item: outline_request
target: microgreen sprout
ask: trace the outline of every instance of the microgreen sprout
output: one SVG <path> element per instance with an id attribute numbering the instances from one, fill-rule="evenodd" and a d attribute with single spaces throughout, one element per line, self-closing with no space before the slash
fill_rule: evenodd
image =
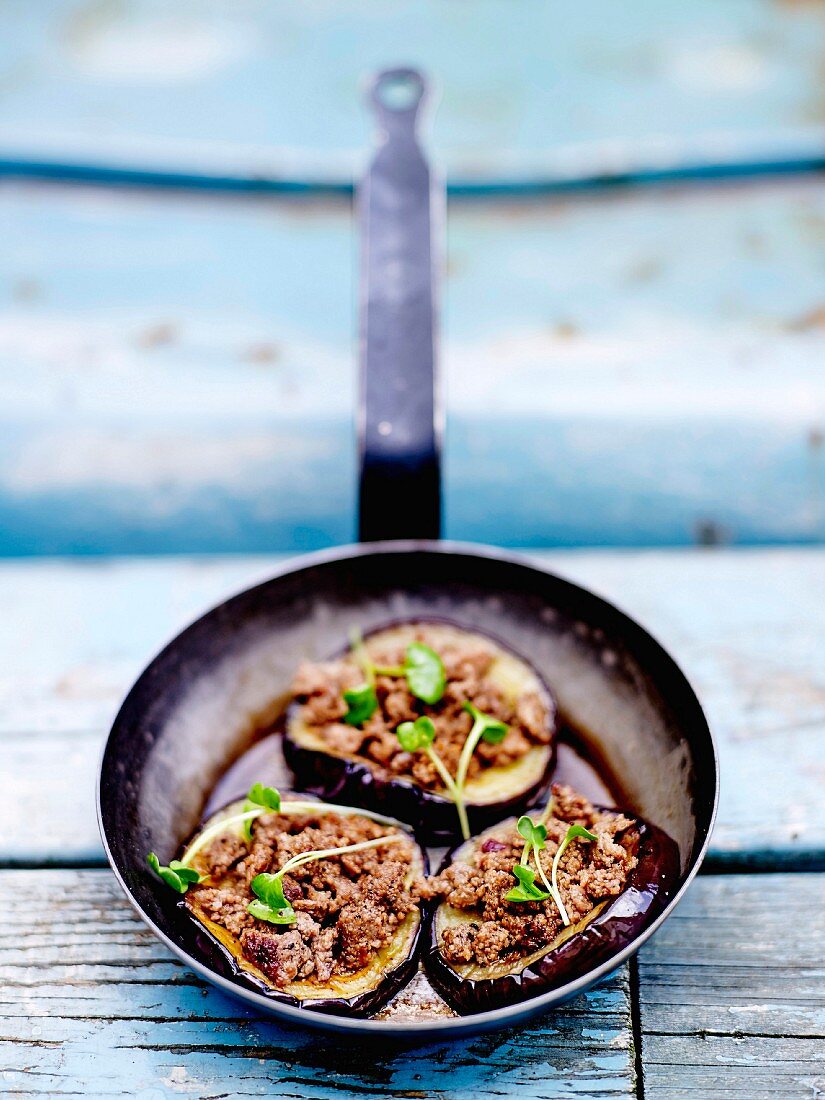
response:
<path id="1" fill-rule="evenodd" d="M 549 898 L 550 894 L 542 891 L 535 884 L 535 871 L 523 864 L 518 862 L 511 871 L 518 882 L 505 896 L 505 900 L 513 902 L 543 901 Z"/>
<path id="2" fill-rule="evenodd" d="M 251 888 L 257 899 L 248 904 L 247 910 L 253 917 L 275 924 L 293 924 L 297 918 L 294 910 L 285 896 L 283 884 L 284 876 L 311 862 L 335 856 L 362 851 L 397 842 L 405 838 L 399 834 L 392 834 L 370 840 L 335 848 L 305 852 L 292 857 L 275 873 L 261 873 L 252 879 Z"/>
<path id="3" fill-rule="evenodd" d="M 482 712 L 470 702 L 465 702 L 462 707 L 473 717 L 473 723 L 461 751 L 456 771 L 455 784 L 458 794 L 456 802 L 463 835 L 465 840 L 469 839 L 469 826 L 467 820 L 464 793 L 470 761 L 473 753 L 482 739 L 491 744 L 499 744 L 507 734 L 509 728 L 505 723 Z"/>
<path id="4" fill-rule="evenodd" d="M 413 642 L 407 646 L 404 670 L 410 692 L 417 698 L 430 705 L 437 703 L 442 698 L 446 685 L 446 674 L 440 657 L 431 647 L 419 642 Z"/>
<path id="5" fill-rule="evenodd" d="M 518 820 L 517 831 L 525 841 L 520 862 L 511 870 L 519 883 L 506 896 L 506 900 L 518 902 L 545 900 L 552 896 L 551 884 L 546 878 L 539 853 L 546 848 L 547 829 L 541 821 L 535 823 L 529 816 L 525 815 Z M 543 891 L 535 885 L 535 872 L 527 866 L 532 852 L 537 870 L 545 887 L 547 892 Z"/>
<path id="6" fill-rule="evenodd" d="M 557 883 L 557 872 L 562 855 L 573 839 L 580 839 L 592 842 L 597 840 L 597 836 L 582 826 L 574 824 L 569 827 L 565 836 L 558 848 L 553 858 L 551 874 L 551 881 L 553 897 L 561 915 L 565 927 L 570 925 L 570 920 L 560 894 Z"/>
<path id="7" fill-rule="evenodd" d="M 411 694 L 425 703 L 432 705 L 440 700 L 446 687 L 446 674 L 440 657 L 431 647 L 419 642 L 412 642 L 407 646 L 404 665 L 386 666 L 376 665 L 370 656 L 359 632 L 354 630 L 351 635 L 351 646 L 352 652 L 364 675 L 364 683 L 342 693 L 348 708 L 344 722 L 358 727 L 369 719 L 378 707 L 375 682 L 377 676 L 397 678 L 405 677 Z"/>
<path id="8" fill-rule="evenodd" d="M 146 858 L 150 866 L 161 879 L 165 883 L 180 894 L 186 894 L 190 884 L 200 882 L 200 876 L 197 871 L 178 860 L 171 860 L 168 866 L 161 865 L 157 856 L 154 852 L 150 852 Z"/>
<path id="9" fill-rule="evenodd" d="M 525 815 L 518 820 L 517 829 L 525 841 L 520 863 L 513 867 L 512 872 L 519 883 L 504 896 L 506 900 L 515 902 L 536 901 L 552 898 L 558 909 L 565 927 L 571 923 L 562 899 L 557 880 L 557 872 L 562 855 L 572 840 L 577 839 L 596 841 L 596 835 L 579 825 L 570 825 L 553 858 L 550 881 L 546 876 L 541 860 L 540 852 L 546 848 L 547 829 L 542 819 L 548 817 L 548 810 L 537 823 Z M 547 891 L 543 892 L 534 885 L 535 874 L 527 865 L 532 852 L 537 870 Z M 548 809 L 553 805 L 551 797 Z"/>
<path id="10" fill-rule="evenodd" d="M 245 813 L 251 810 L 260 808 L 264 812 L 276 812 L 280 809 L 281 801 L 279 792 L 258 782 L 251 787 L 244 804 L 243 809 Z M 251 834 L 252 818 L 244 821 L 242 828 L 244 836 L 247 842 L 251 842 Z"/>
<path id="11" fill-rule="evenodd" d="M 521 864 L 527 864 L 530 851 L 532 850 L 538 872 L 547 890 L 552 892 L 550 883 L 547 879 L 541 861 L 540 852 L 546 848 L 547 828 L 540 820 L 537 824 L 527 815 L 520 817 L 516 828 L 525 841 L 521 860 Z"/>
<path id="12" fill-rule="evenodd" d="M 467 773 L 472 754 L 482 738 L 494 744 L 500 743 L 509 729 L 506 724 L 480 711 L 470 703 L 465 703 L 464 707 L 474 718 L 473 724 L 462 748 L 455 778 L 451 776 L 443 761 L 433 747 L 436 731 L 432 720 L 426 716 L 421 716 L 413 722 L 402 722 L 395 732 L 402 747 L 409 752 L 424 751 L 432 762 L 456 807 L 463 839 L 467 840 L 471 837 L 464 795 Z"/>
<path id="13" fill-rule="evenodd" d="M 285 896 L 283 889 L 283 872 L 277 874 L 265 873 L 258 874 L 252 881 L 251 886 L 252 892 L 256 895 L 256 899 L 247 905 L 247 910 L 253 917 L 275 924 L 293 924 L 297 918 L 294 910 Z"/>
<path id="14" fill-rule="evenodd" d="M 413 722 L 408 721 L 400 724 L 396 731 L 397 736 L 402 748 L 406 751 L 412 753 L 424 751 L 436 769 L 446 788 L 455 801 L 456 793 L 455 782 L 450 774 L 441 758 L 433 747 L 436 732 L 434 724 L 428 716 L 420 716 Z"/>

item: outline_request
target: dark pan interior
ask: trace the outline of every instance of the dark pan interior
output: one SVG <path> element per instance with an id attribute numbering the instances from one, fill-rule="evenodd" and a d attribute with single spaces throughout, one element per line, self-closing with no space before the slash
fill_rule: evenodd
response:
<path id="1" fill-rule="evenodd" d="M 685 878 L 692 872 L 702 853 L 713 820 L 717 783 L 714 747 L 702 711 L 687 681 L 663 649 L 628 617 L 587 591 L 517 560 L 469 548 L 394 544 L 380 547 L 359 547 L 338 556 L 321 557 L 228 600 L 189 627 L 154 660 L 132 689 L 114 723 L 102 761 L 99 796 L 102 832 L 115 868 L 140 911 L 180 949 L 191 954 L 195 949 L 185 922 L 176 919 L 174 895 L 159 888 L 144 862 L 151 848 L 166 862 L 196 826 L 213 785 L 249 740 L 250 732 L 271 714 L 273 701 L 283 697 L 301 658 L 321 658 L 341 648 L 354 624 L 366 630 L 392 619 L 433 615 L 490 632 L 530 659 L 555 689 L 563 712 L 595 740 L 635 811 L 667 831 L 679 844 Z"/>

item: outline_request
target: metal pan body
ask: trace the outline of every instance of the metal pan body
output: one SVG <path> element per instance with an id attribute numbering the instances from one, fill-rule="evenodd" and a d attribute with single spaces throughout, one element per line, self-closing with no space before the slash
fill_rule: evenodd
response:
<path id="1" fill-rule="evenodd" d="M 697 697 L 679 667 L 656 640 L 622 611 L 590 592 L 518 558 L 481 547 L 418 541 L 363 545 L 300 559 L 266 582 L 232 597 L 189 626 L 152 661 L 132 688 L 113 724 L 101 761 L 98 796 L 101 832 L 112 867 L 135 910 L 176 955 L 212 982 L 256 1008 L 284 1019 L 330 1030 L 417 1036 L 477 1033 L 524 1019 L 565 1001 L 609 973 L 640 946 L 673 909 L 701 863 L 712 829 L 718 793 L 718 765 L 714 743 Z M 285 1006 L 239 986 L 207 964 L 170 891 L 163 890 L 144 862 L 149 849 L 168 861 L 196 827 L 217 780 L 249 742 L 250 734 L 285 696 L 299 660 L 319 659 L 341 647 L 354 624 L 367 631 L 389 620 L 439 616 L 494 635 L 528 657 L 555 690 L 562 713 L 596 743 L 636 813 L 666 831 L 680 846 L 680 885 L 664 912 L 626 947 L 598 967 L 533 1000 L 459 1019 L 436 1017 L 407 1021 L 354 1019 Z"/>

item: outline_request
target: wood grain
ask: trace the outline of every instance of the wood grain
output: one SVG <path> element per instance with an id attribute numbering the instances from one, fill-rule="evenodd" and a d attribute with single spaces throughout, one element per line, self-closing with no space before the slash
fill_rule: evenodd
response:
<path id="1" fill-rule="evenodd" d="M 815 866 L 825 862 L 825 802 L 822 797 L 825 732 L 825 688 L 818 656 L 825 647 L 825 553 L 814 550 L 613 553 L 554 553 L 540 557 L 542 563 L 609 596 L 647 625 L 673 652 L 699 690 L 720 745 L 723 796 L 710 859 L 718 865 Z M 94 563 L 5 562 L 0 569 L 0 717 L 0 773 L 16 777 L 0 804 L 0 859 L 10 863 L 102 860 L 93 807 L 98 748 L 122 696 L 149 657 L 181 626 L 219 599 L 270 574 L 279 562 L 270 558 L 228 558 L 219 560 L 125 560 Z M 29 807 L 38 805 L 38 829 L 31 829 Z M 767 784 L 772 791 L 770 813 L 764 812 Z"/>
<path id="2" fill-rule="evenodd" d="M 818 1098 L 825 1090 L 825 875 L 770 875 L 702 877 L 684 902 L 639 956 L 638 970 L 645 1100 L 676 1100 L 703 1097 L 767 1100 L 776 1097 Z"/>
<path id="3" fill-rule="evenodd" d="M 447 1094 L 454 1100 L 517 1095 L 533 1100 L 569 1097 L 601 1099 L 633 1096 L 633 1048 L 627 973 L 623 970 L 598 989 L 533 1025 L 467 1040 L 412 1048 L 391 1042 L 369 1043 L 289 1029 L 255 1016 L 231 998 L 205 985 L 168 953 L 132 913 L 108 871 L 49 870 L 0 872 L 0 1076 L 4 1096 L 162 1097 L 182 1093 L 201 1097 L 278 1095 L 289 1098 L 357 1096 L 424 1097 Z"/>

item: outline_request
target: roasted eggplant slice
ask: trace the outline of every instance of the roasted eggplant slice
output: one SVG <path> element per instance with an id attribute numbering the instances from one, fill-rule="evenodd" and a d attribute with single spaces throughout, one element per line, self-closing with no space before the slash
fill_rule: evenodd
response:
<path id="1" fill-rule="evenodd" d="M 566 788 L 557 788 L 561 801 L 574 810 L 547 821 L 547 844 L 542 866 L 549 877 L 551 859 L 572 820 L 596 830 L 597 840 L 571 843 L 566 863 L 564 847 L 559 867 L 560 898 L 571 908 L 570 924 L 562 924 L 559 910 L 538 876 L 534 883 L 544 900 L 506 902 L 505 890 L 518 895 L 522 886 L 506 873 L 521 853 L 525 835 L 514 818 L 495 826 L 450 851 L 432 883 L 435 895 L 442 899 L 434 913 L 424 959 L 426 972 L 433 986 L 456 1011 L 465 1015 L 505 1006 L 534 997 L 585 973 L 626 947 L 663 908 L 679 880 L 678 847 L 663 831 L 639 818 L 591 805 Z M 627 856 L 611 863 L 609 852 L 619 843 Z M 599 896 L 600 882 L 608 890 L 607 896 Z M 527 867 L 537 870 L 533 858 Z"/>
<path id="2" fill-rule="evenodd" d="M 279 811 L 263 815 L 250 824 L 251 839 L 244 834 L 245 823 L 238 818 L 251 803 L 239 800 L 210 818 L 188 844 L 181 860 L 202 876 L 178 903 L 197 926 L 197 944 L 211 965 L 242 984 L 277 1001 L 305 1009 L 343 1015 L 368 1016 L 382 1007 L 412 978 L 417 968 L 423 913 L 410 888 L 427 873 L 427 857 L 408 828 L 397 821 L 353 808 L 316 803 L 301 795 L 283 795 Z M 270 886 L 288 858 L 300 863 L 277 879 L 284 908 L 270 909 L 272 900 L 256 882 Z M 300 865 L 301 857 L 311 852 L 325 853 Z M 339 852 L 351 843 L 360 851 Z"/>
<path id="3" fill-rule="evenodd" d="M 300 787 L 327 799 L 362 805 L 376 812 L 388 812 L 410 824 L 427 841 L 448 841 L 462 835 L 461 818 L 443 776 L 458 778 L 462 750 L 479 714 L 501 730 L 498 739 L 483 736 L 470 756 L 461 793 L 471 833 L 531 806 L 546 788 L 554 765 L 557 712 L 554 697 L 534 667 L 491 637 L 445 622 L 421 621 L 394 624 L 368 634 L 363 643 L 332 662 L 302 666 L 294 680 L 294 701 L 287 712 L 283 751 Z M 412 646 L 435 653 L 444 667 L 440 694 L 428 695 L 411 676 L 404 676 Z M 428 751 L 408 752 L 399 739 L 399 729 L 424 717 L 433 723 L 432 748 L 444 766 L 440 770 Z"/>

